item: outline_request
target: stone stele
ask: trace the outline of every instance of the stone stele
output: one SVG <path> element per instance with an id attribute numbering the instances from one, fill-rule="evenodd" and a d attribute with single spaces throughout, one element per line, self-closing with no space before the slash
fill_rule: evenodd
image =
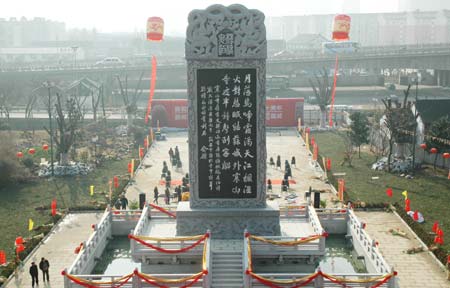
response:
<path id="1" fill-rule="evenodd" d="M 203 234 L 207 229 L 211 229 L 212 237 L 218 239 L 232 239 L 242 238 L 245 228 L 252 234 L 267 235 L 280 235 L 279 210 L 277 204 L 266 205 L 265 181 L 266 173 L 265 89 L 267 45 L 263 13 L 236 4 L 231 6 L 213 5 L 204 10 L 194 10 L 189 14 L 185 50 L 187 63 L 189 138 L 190 202 L 179 202 L 177 210 L 177 235 L 190 235 Z M 218 87 L 214 98 L 220 105 L 224 104 L 225 91 L 229 84 L 222 80 L 228 76 L 232 79 L 240 78 L 241 82 L 230 82 L 242 89 L 231 96 L 239 99 L 238 108 L 220 108 L 219 116 L 211 116 L 212 106 L 207 107 L 207 103 L 211 104 L 213 95 L 212 89 L 206 94 L 207 87 Z M 236 122 L 234 118 L 236 113 L 251 114 L 247 122 L 242 120 L 242 129 L 247 128 L 248 133 L 235 129 Z M 231 146 L 221 140 L 228 135 L 240 137 L 238 146 Z M 233 152 L 238 148 L 246 156 L 224 156 L 227 147 Z M 250 167 L 240 171 L 236 165 L 237 161 Z M 234 116 L 229 119 L 224 118 L 227 109 L 236 109 L 227 111 Z M 231 157 L 231 169 L 222 167 Z M 230 133 L 222 131 L 222 127 L 229 124 Z M 244 138 L 249 141 L 242 145 Z M 243 104 L 248 99 L 247 106 Z M 209 141 L 209 147 L 205 141 Z"/>

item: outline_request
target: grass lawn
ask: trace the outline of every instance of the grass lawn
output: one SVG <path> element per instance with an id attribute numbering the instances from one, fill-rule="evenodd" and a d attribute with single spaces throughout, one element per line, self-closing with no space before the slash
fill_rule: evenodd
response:
<path id="1" fill-rule="evenodd" d="M 89 193 L 89 185 L 95 185 L 95 193 L 103 191 L 109 191 L 108 181 L 115 175 L 121 175 L 126 174 L 129 157 L 119 161 L 106 161 L 102 165 L 86 176 L 68 177 L 62 177 L 51 180 L 44 178 L 38 180 L 32 183 L 22 184 L 13 184 L 6 187 L 0 187 L 0 236 L 0 250 L 5 250 L 8 261 L 13 259 L 15 251 L 14 248 L 14 241 L 17 236 L 21 236 L 25 237 L 35 235 L 34 231 L 28 232 L 28 218 L 33 219 L 35 227 L 50 221 L 50 210 L 38 211 L 34 208 L 45 206 L 50 209 L 50 205 L 53 198 L 57 199 L 58 209 L 62 209 L 77 206 L 90 206 L 93 200 L 105 202 L 107 201 L 104 195 L 95 194 L 92 198 Z"/>
<path id="2" fill-rule="evenodd" d="M 372 163 L 375 162 L 375 156 L 369 153 L 361 152 L 361 160 L 356 154 L 353 161 L 353 167 L 348 167 L 348 165 L 340 166 L 343 157 L 344 145 L 341 136 L 335 132 L 315 132 L 313 134 L 319 147 L 319 153 L 323 156 L 332 158 L 332 173 L 346 173 L 345 178 L 346 190 L 350 199 L 354 201 L 358 199 L 367 203 L 393 202 L 404 203 L 402 192 L 407 189 L 411 204 L 411 210 L 417 210 L 423 214 L 425 219 L 424 227 L 426 231 L 431 231 L 434 221 L 439 221 L 441 228 L 444 233 L 444 238 L 445 244 L 444 249 L 450 250 L 450 236 L 445 236 L 450 234 L 450 182 L 444 174 L 436 175 L 432 168 L 425 169 L 417 172 L 414 179 L 409 180 L 394 174 L 390 174 L 386 172 L 370 170 Z M 386 196 L 385 191 L 387 187 L 393 188 L 393 195 L 392 199 Z M 376 180 L 371 179 L 376 176 L 380 178 Z"/>

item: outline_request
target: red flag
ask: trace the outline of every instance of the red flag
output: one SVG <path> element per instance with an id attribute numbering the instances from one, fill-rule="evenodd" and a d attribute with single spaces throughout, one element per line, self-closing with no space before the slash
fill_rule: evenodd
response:
<path id="1" fill-rule="evenodd" d="M 437 233 L 436 233 L 439 237 L 443 238 L 444 234 L 442 230 L 441 229 L 437 229 Z"/>
<path id="2" fill-rule="evenodd" d="M 439 230 L 439 225 L 438 221 L 435 221 L 433 225 L 432 230 L 434 233 L 437 233 L 438 228 Z"/>
<path id="3" fill-rule="evenodd" d="M 386 191 L 386 193 L 388 197 L 392 197 L 393 195 L 393 189 L 391 188 L 387 188 Z"/>
<path id="4" fill-rule="evenodd" d="M 405 211 L 408 212 L 411 210 L 410 207 L 410 199 L 406 199 L 405 202 Z"/>
<path id="5" fill-rule="evenodd" d="M 152 56 L 152 65 L 151 78 L 150 93 L 148 103 L 147 110 L 145 118 L 145 122 L 147 125 L 151 109 L 152 101 L 154 94 L 156 79 L 156 64 L 157 66 L 156 57 L 154 56 Z"/>
<path id="6" fill-rule="evenodd" d="M 336 89 L 337 78 L 338 68 L 338 56 L 336 53 L 335 64 L 334 76 L 333 85 L 331 99 L 331 103 L 329 115 L 329 126 L 332 127 L 333 125 L 333 110 L 335 97 Z"/>
<path id="7" fill-rule="evenodd" d="M 118 176 L 114 176 L 113 179 L 115 189 L 116 188 L 120 187 L 119 186 L 119 180 Z"/>
<path id="8" fill-rule="evenodd" d="M 128 163 L 128 173 L 132 173 L 132 163 Z"/>

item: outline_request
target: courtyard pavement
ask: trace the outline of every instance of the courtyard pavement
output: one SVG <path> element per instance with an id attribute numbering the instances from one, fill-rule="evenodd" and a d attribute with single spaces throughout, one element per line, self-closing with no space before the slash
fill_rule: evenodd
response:
<path id="1" fill-rule="evenodd" d="M 285 171 L 270 166 L 268 161 L 267 163 L 267 179 L 271 179 L 273 183 L 273 191 L 271 192 L 275 197 L 280 196 L 274 200 L 282 204 L 288 204 L 292 205 L 305 203 L 304 192 L 308 190 L 310 186 L 314 189 L 320 190 L 331 191 L 329 185 L 319 178 L 323 175 L 311 164 L 311 155 L 306 151 L 303 140 L 299 137 L 294 129 L 276 131 L 270 130 L 267 131 L 267 161 L 273 157 L 276 162 L 276 157 L 280 154 L 283 170 L 285 160 L 291 161 L 293 155 L 296 159 L 296 166 L 292 167 L 292 172 L 293 176 L 288 192 L 281 192 L 281 184 L 274 184 L 281 181 Z M 143 165 L 136 172 L 133 185 L 128 186 L 126 193 L 127 200 L 138 201 L 140 192 L 145 192 L 147 201 L 153 202 L 153 190 L 155 186 L 158 187 L 160 197 L 158 202 L 160 206 L 165 206 L 163 197 L 165 188 L 164 184 L 160 178 L 163 165 L 163 161 L 167 161 L 172 177 L 172 183 L 181 181 L 182 177 L 188 172 L 188 151 L 187 132 L 173 132 L 167 134 L 167 141 L 156 141 L 145 156 L 143 160 Z M 170 166 L 169 156 L 168 152 L 171 147 L 175 150 L 175 146 L 178 146 L 182 163 L 182 168 L 178 170 Z M 330 191 L 329 193 L 321 193 L 321 199 L 327 200 L 327 206 L 330 208 L 332 195 Z M 293 200 L 288 202 L 285 197 L 290 194 L 296 194 L 298 197 Z M 177 203 L 173 203 L 169 205 L 175 207 Z M 172 184 L 171 191 L 172 193 L 174 188 Z"/>
<path id="2" fill-rule="evenodd" d="M 399 286 L 411 288 L 439 288 L 450 287 L 450 282 L 446 280 L 447 276 L 446 272 L 442 271 L 429 252 L 423 252 L 415 254 L 406 254 L 407 249 L 420 246 L 420 242 L 415 237 L 409 230 L 407 226 L 399 217 L 392 213 L 382 212 L 355 212 L 359 219 L 367 224 L 366 229 L 372 239 L 379 242 L 379 248 L 387 263 L 392 266 L 398 272 Z M 395 236 L 388 232 L 391 229 L 397 229 L 397 228 L 407 233 L 408 239 L 399 236 Z"/>
<path id="3" fill-rule="evenodd" d="M 103 212 L 99 213 L 80 213 L 68 214 L 51 233 L 39 247 L 35 252 L 30 255 L 18 272 L 4 288 L 18 288 L 31 287 L 31 277 L 29 273 L 31 262 L 35 262 L 38 266 L 42 256 L 49 260 L 50 266 L 49 273 L 50 283 L 44 283 L 42 280 L 42 274 L 39 269 L 39 287 L 47 287 L 60 288 L 64 287 L 64 279 L 60 272 L 66 268 L 69 268 L 73 263 L 77 255 L 74 252 L 75 248 L 82 242 L 87 240 L 92 232 L 91 225 L 96 223 L 101 219 Z"/>

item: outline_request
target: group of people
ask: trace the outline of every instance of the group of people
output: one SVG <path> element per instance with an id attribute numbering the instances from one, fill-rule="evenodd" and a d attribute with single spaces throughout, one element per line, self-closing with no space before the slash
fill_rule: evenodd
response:
<path id="1" fill-rule="evenodd" d="M 276 164 L 275 162 L 273 158 L 274 157 L 270 157 L 269 164 L 271 167 L 275 167 L 275 165 L 277 170 L 279 168 L 281 171 L 281 157 L 279 154 L 277 157 Z M 296 160 L 295 156 L 292 156 L 291 161 L 291 165 L 296 167 Z M 285 160 L 285 169 L 288 165 L 290 168 L 289 164 L 289 161 L 287 160 Z"/>
<path id="2" fill-rule="evenodd" d="M 284 165 L 285 163 L 284 172 L 284 176 L 281 183 L 281 191 L 283 192 L 287 192 L 289 188 L 289 178 L 292 178 L 292 170 L 291 166 L 295 166 L 296 168 L 296 160 L 295 156 L 292 156 L 290 165 L 288 160 L 286 159 Z M 279 154 L 275 163 L 273 156 L 272 158 L 271 156 L 269 160 L 269 164 L 272 168 L 276 166 L 276 169 L 282 169 L 281 166 L 281 158 Z M 268 179 L 267 184 L 267 190 L 272 192 L 273 188 L 271 179 Z"/>
<path id="3" fill-rule="evenodd" d="M 114 207 L 118 210 L 123 209 L 121 210 L 126 210 L 128 205 L 128 199 L 126 198 L 124 193 L 120 195 L 120 196 L 116 201 L 114 205 Z"/>
<path id="4" fill-rule="evenodd" d="M 165 179 L 164 202 L 167 206 L 168 205 L 170 204 L 171 194 L 171 174 L 169 170 L 168 169 L 167 164 L 164 160 L 161 178 Z M 189 181 L 189 175 L 187 172 L 186 174 L 182 179 L 182 184 L 174 187 L 175 196 L 178 200 L 178 202 L 182 201 L 182 193 L 188 191 L 189 191 L 188 185 Z M 154 198 L 153 203 L 159 205 L 159 191 L 157 186 L 155 186 L 153 191 L 154 193 Z"/>
<path id="5" fill-rule="evenodd" d="M 49 261 L 43 257 L 42 257 L 40 262 L 39 264 L 39 268 L 42 272 L 43 276 L 43 282 L 50 282 L 49 277 L 49 270 L 50 264 L 49 266 Z M 30 274 L 32 279 L 32 287 L 39 286 L 38 273 L 38 267 L 35 262 L 32 262 L 29 271 Z"/>
<path id="6" fill-rule="evenodd" d="M 168 152 L 169 153 L 170 161 L 172 167 L 180 168 L 182 167 L 182 163 L 180 157 L 180 155 L 179 150 L 177 145 L 173 151 L 172 147 L 171 147 Z"/>

